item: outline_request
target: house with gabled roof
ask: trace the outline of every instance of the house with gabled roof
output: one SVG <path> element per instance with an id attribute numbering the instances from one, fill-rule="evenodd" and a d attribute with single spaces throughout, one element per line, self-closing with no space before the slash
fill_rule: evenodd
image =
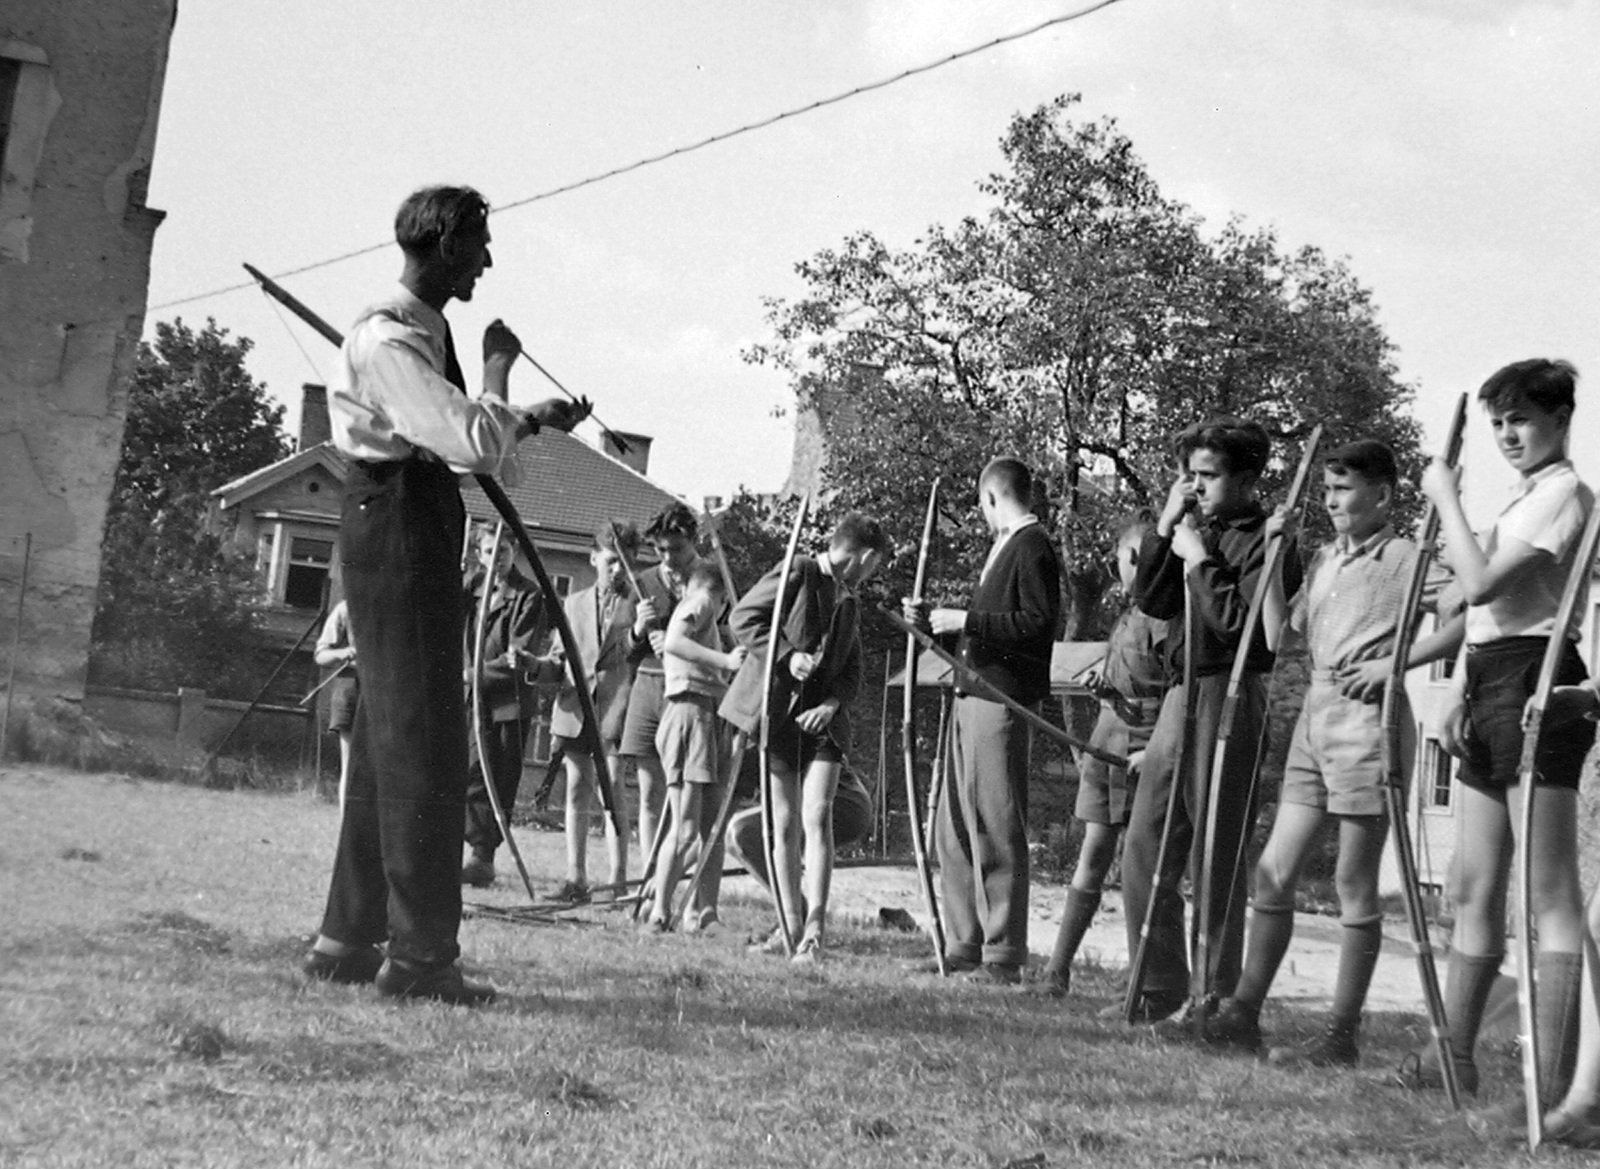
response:
<path id="1" fill-rule="evenodd" d="M 217 530 L 231 529 L 237 547 L 254 552 L 267 604 L 266 630 L 286 647 L 296 641 L 338 595 L 336 541 L 348 463 L 330 441 L 325 387 L 304 386 L 299 440 L 295 454 L 216 488 L 211 494 L 212 523 Z M 548 430 L 524 439 L 519 447 L 520 483 L 507 490 L 559 592 L 586 588 L 595 578 L 588 557 L 596 528 L 612 519 L 642 525 L 677 497 L 647 477 L 651 438 L 635 434 L 608 434 L 603 450 L 569 434 Z M 462 479 L 463 499 L 471 521 L 493 522 L 497 514 L 473 478 Z"/>
<path id="2" fill-rule="evenodd" d="M 613 432 L 604 436 L 600 450 L 577 437 L 556 431 L 546 431 L 524 439 L 519 448 L 520 482 L 506 492 L 526 525 L 559 592 L 577 591 L 593 583 L 594 574 L 588 558 L 596 530 L 612 520 L 644 527 L 651 518 L 678 498 L 646 476 L 652 439 L 643 435 Z M 462 495 L 470 521 L 494 522 L 499 516 L 471 476 L 462 478 Z M 618 439 L 628 448 L 620 451 Z"/>

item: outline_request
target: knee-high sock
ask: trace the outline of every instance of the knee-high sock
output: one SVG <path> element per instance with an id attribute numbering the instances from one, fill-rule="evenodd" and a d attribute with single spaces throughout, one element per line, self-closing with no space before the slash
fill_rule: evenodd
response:
<path id="1" fill-rule="evenodd" d="M 1563 1100 L 1572 1080 L 1577 1054 L 1580 996 L 1582 990 L 1581 957 L 1578 953 L 1551 952 L 1537 955 L 1537 1021 L 1541 1102 L 1548 1108 Z"/>
<path id="2" fill-rule="evenodd" d="M 1340 956 L 1330 1016 L 1333 1023 L 1353 1028 L 1358 1024 L 1381 948 L 1382 936 L 1381 918 L 1343 923 Z"/>
<path id="3" fill-rule="evenodd" d="M 1294 911 L 1292 906 L 1258 906 L 1252 910 L 1249 921 L 1249 935 L 1244 969 L 1232 996 L 1236 1001 L 1259 1008 L 1266 998 L 1292 938 L 1294 926 Z"/>
<path id="4" fill-rule="evenodd" d="M 1081 942 L 1101 902 L 1101 892 L 1091 892 L 1068 886 L 1066 900 L 1053 951 L 1045 972 L 1046 976 L 1062 976 L 1068 972 Z"/>
<path id="5" fill-rule="evenodd" d="M 1456 952 L 1451 955 L 1446 978 L 1445 999 L 1452 1048 L 1457 1064 L 1474 1064 L 1473 1051 L 1487 1001 L 1502 963 L 1503 955 L 1476 956 Z"/>

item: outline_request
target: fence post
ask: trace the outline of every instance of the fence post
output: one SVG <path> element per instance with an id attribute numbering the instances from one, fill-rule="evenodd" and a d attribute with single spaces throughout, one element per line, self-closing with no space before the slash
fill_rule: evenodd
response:
<path id="1" fill-rule="evenodd" d="M 177 691 L 179 702 L 178 719 L 175 736 L 180 744 L 199 747 L 203 744 L 204 724 L 208 693 L 205 688 L 179 686 Z"/>

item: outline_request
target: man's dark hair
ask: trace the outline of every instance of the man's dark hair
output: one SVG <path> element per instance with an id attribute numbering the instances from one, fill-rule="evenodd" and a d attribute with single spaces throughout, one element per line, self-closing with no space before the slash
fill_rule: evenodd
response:
<path id="1" fill-rule="evenodd" d="M 487 228 L 488 203 L 478 191 L 467 187 L 433 186 L 417 190 L 402 203 L 395 217 L 395 233 L 397 244 L 410 256 L 425 258 L 435 252 L 443 241 L 484 232 Z"/>
<path id="2" fill-rule="evenodd" d="M 1259 423 L 1236 416 L 1219 416 L 1184 428 L 1173 440 L 1174 449 L 1181 466 L 1187 471 L 1189 458 L 1194 451 L 1203 449 L 1217 452 L 1221 457 L 1227 471 L 1231 473 L 1247 473 L 1259 476 L 1265 470 L 1270 454 L 1271 445 L 1269 435 Z"/>
<path id="3" fill-rule="evenodd" d="M 663 508 L 650 522 L 645 529 L 643 535 L 648 540 L 664 539 L 673 536 L 682 536 L 693 542 L 698 538 L 699 521 L 693 510 L 681 502 L 675 502 Z"/>
<path id="4" fill-rule="evenodd" d="M 640 536 L 636 526 L 632 523 L 608 522 L 596 528 L 593 538 L 593 549 L 600 551 L 613 551 L 630 558 L 636 554 L 640 544 Z"/>
<path id="5" fill-rule="evenodd" d="M 1507 365 L 1489 377 L 1478 391 L 1478 399 L 1489 410 L 1501 412 L 1526 403 L 1552 414 L 1564 406 L 1570 413 L 1575 407 L 1575 385 L 1578 373 L 1571 363 L 1563 360 L 1529 359 Z"/>
<path id="6" fill-rule="evenodd" d="M 1033 478 L 1028 466 L 1016 458 L 1002 456 L 991 460 L 984 468 L 979 477 L 979 490 L 992 485 L 1001 495 L 1006 495 L 1026 507 L 1033 503 Z"/>
<path id="7" fill-rule="evenodd" d="M 1328 454 L 1323 464 L 1331 471 L 1353 473 L 1369 483 L 1380 483 L 1398 489 L 1399 471 L 1394 451 L 1385 443 L 1375 439 L 1360 439 L 1339 447 Z"/>
<path id="8" fill-rule="evenodd" d="M 860 512 L 850 512 L 840 519 L 835 528 L 830 541 L 830 546 L 846 548 L 851 551 L 868 549 L 886 556 L 890 553 L 889 538 L 877 520 Z"/>

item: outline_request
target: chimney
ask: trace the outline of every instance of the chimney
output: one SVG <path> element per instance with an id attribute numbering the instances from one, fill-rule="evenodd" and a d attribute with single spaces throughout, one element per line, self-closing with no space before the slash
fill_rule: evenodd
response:
<path id="1" fill-rule="evenodd" d="M 608 432 L 601 433 L 601 450 L 606 454 L 620 461 L 643 476 L 648 473 L 649 456 L 653 440 L 651 436 L 625 432 Z M 618 437 L 630 448 L 625 452 L 619 450 L 616 440 Z"/>
<path id="2" fill-rule="evenodd" d="M 307 383 L 302 386 L 302 406 L 297 450 L 304 451 L 331 440 L 331 432 L 326 386 Z"/>

